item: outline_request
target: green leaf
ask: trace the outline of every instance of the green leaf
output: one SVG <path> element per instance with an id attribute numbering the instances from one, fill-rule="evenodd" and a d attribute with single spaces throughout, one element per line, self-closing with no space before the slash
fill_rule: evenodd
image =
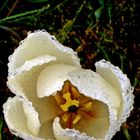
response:
<path id="1" fill-rule="evenodd" d="M 67 37 L 68 39 L 68 34 L 71 30 L 73 26 L 73 21 L 72 20 L 68 20 L 65 24 L 62 29 L 59 30 L 59 35 L 58 33 L 57 37 L 62 44 L 66 39 Z"/>
<path id="2" fill-rule="evenodd" d="M 2 140 L 2 136 L 1 133 L 2 133 L 3 121 L 2 117 L 0 117 L 0 140 Z"/>
<path id="3" fill-rule="evenodd" d="M 129 133 L 127 128 L 124 128 L 123 131 L 125 136 L 127 140 L 131 140 L 131 137 Z"/>
<path id="4" fill-rule="evenodd" d="M 49 0 L 25 0 L 29 2 L 36 3 L 47 2 Z"/>
<path id="5" fill-rule="evenodd" d="M 104 5 L 104 0 L 99 0 L 99 2 L 103 7 Z"/>
<path id="6" fill-rule="evenodd" d="M 112 17 L 111 13 L 112 5 L 111 6 L 111 2 L 112 1 L 108 0 L 108 15 L 111 23 L 111 17 L 112 19 L 111 15 Z"/>
<path id="7" fill-rule="evenodd" d="M 95 14 L 96 19 L 98 22 L 100 18 L 103 11 L 103 8 L 105 7 L 101 7 L 97 9 L 94 14 Z"/>

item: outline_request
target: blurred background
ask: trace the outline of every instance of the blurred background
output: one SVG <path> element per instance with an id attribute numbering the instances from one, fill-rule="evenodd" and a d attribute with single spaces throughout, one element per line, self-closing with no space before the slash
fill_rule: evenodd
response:
<path id="1" fill-rule="evenodd" d="M 8 129 L 5 123 L 3 116 L 2 110 L 2 106 L 9 96 L 14 96 L 6 86 L 7 76 L 8 75 L 7 68 L 8 59 L 9 55 L 13 53 L 14 49 L 18 47 L 20 41 L 26 37 L 28 32 L 40 29 L 44 29 L 55 36 L 63 45 L 70 47 L 75 50 L 80 58 L 81 63 L 84 68 L 89 68 L 94 70 L 94 64 L 97 60 L 104 59 L 108 60 L 115 65 L 119 66 L 123 72 L 127 74 L 130 79 L 131 83 L 135 88 L 134 91 L 135 99 L 134 108 L 130 116 L 127 120 L 122 126 L 120 131 L 114 136 L 112 140 L 140 140 L 140 20 L 140 2 L 132 0 L 81 0 L 35 0 L 0 0 L 0 140 L 20 140 L 11 134 Z"/>

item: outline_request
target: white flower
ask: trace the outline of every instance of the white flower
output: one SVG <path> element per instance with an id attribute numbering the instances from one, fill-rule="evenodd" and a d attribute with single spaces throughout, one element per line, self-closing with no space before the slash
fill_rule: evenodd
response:
<path id="1" fill-rule="evenodd" d="M 129 79 L 127 77 L 119 68 L 104 60 L 95 63 L 96 71 L 95 72 L 81 68 L 78 57 L 72 49 L 65 47 L 56 41 L 55 37 L 44 31 L 37 31 L 33 33 L 29 33 L 26 39 L 21 42 L 19 46 L 15 51 L 12 56 L 9 57 L 9 65 L 8 63 L 9 71 L 8 80 L 7 84 L 10 89 L 16 96 L 7 100 L 3 107 L 5 120 L 11 132 L 16 135 L 26 140 L 46 140 L 50 139 L 65 140 L 110 140 L 115 133 L 119 130 L 121 125 L 128 117 L 133 107 L 133 87 L 131 87 Z"/>

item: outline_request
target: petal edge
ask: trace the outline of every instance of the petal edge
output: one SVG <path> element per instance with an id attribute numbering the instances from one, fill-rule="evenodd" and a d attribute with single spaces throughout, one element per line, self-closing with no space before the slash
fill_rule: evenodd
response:
<path id="1" fill-rule="evenodd" d="M 57 140 L 97 140 L 93 137 L 88 136 L 87 137 L 85 133 L 81 133 L 77 130 L 73 129 L 66 129 L 68 128 L 64 129 L 62 128 L 59 122 L 59 118 L 57 116 L 54 120 L 53 124 L 53 128 L 54 134 Z"/>

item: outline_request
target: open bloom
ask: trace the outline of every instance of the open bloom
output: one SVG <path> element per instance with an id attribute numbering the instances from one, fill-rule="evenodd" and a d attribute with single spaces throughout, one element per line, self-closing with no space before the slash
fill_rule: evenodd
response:
<path id="1" fill-rule="evenodd" d="M 55 37 L 44 31 L 37 31 L 33 33 L 29 33 L 26 39 L 21 42 L 19 46 L 9 58 L 9 72 L 7 84 L 10 89 L 16 96 L 9 98 L 3 106 L 5 120 L 11 132 L 16 135 L 26 140 L 46 140 L 50 139 L 55 140 L 104 140 L 110 140 L 115 133 L 119 130 L 121 125 L 128 117 L 133 107 L 133 87 L 131 87 L 130 82 L 126 75 L 117 67 L 114 66 L 109 62 L 102 60 L 95 63 L 96 68 L 96 72 L 81 68 L 78 57 L 72 49 L 65 47 L 56 41 Z"/>

